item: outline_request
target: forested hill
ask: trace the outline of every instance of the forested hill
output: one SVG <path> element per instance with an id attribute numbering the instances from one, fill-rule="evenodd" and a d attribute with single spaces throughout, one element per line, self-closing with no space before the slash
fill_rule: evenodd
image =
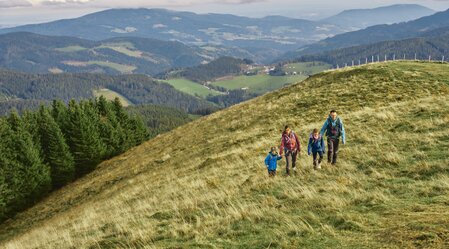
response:
<path id="1" fill-rule="evenodd" d="M 5 111 L 6 107 L 16 106 L 19 109 L 27 108 L 28 104 L 35 106 L 38 101 L 46 102 L 55 99 L 59 99 L 67 102 L 72 99 L 87 99 L 95 97 L 93 91 L 102 88 L 106 88 L 116 92 L 124 96 L 133 104 L 154 104 L 172 107 L 191 113 L 209 113 L 217 108 L 208 101 L 178 91 L 171 86 L 167 84 L 160 83 L 144 75 L 127 75 L 111 76 L 99 74 L 31 74 L 22 73 L 6 70 L 0 70 L 0 110 Z"/>
<path id="2" fill-rule="evenodd" d="M 238 59 L 230 57 L 222 57 L 206 64 L 188 68 L 180 72 L 181 76 L 196 82 L 205 82 L 213 80 L 217 78 L 222 77 L 238 74 L 242 72 L 246 65 L 252 64 L 252 61 L 244 59 Z"/>
<path id="3" fill-rule="evenodd" d="M 424 60 L 428 60 L 429 56 L 433 60 L 442 60 L 444 55 L 446 62 L 449 58 L 449 27 L 436 30 L 423 37 L 402 40 L 386 41 L 368 45 L 364 45 L 334 50 L 312 55 L 304 55 L 291 61 L 322 61 L 336 66 L 351 65 L 353 60 L 356 65 L 360 62 L 364 64 L 367 59 L 370 63 L 373 59 L 377 62 L 378 56 L 380 61 L 385 60 L 385 56 L 387 56 L 387 60 L 400 59 L 413 59 Z"/>
<path id="4" fill-rule="evenodd" d="M 408 22 L 400 23 L 389 25 L 378 25 L 357 31 L 340 34 L 330 38 L 328 38 L 314 44 L 305 46 L 296 51 L 296 53 L 292 56 L 297 57 L 301 55 L 313 54 L 336 49 L 354 46 L 370 44 L 383 41 L 405 39 L 419 37 L 429 31 L 449 26 L 449 8 L 448 10 L 440 12 Z"/>
<path id="5" fill-rule="evenodd" d="M 112 74 L 143 73 L 153 75 L 174 67 L 185 67 L 199 64 L 204 61 L 219 57 L 216 53 L 207 51 L 197 47 L 191 47 L 175 41 L 164 41 L 146 38 L 130 37 L 112 38 L 107 40 L 95 41 L 63 36 L 48 36 L 24 32 L 0 34 L 0 67 L 32 73 L 91 72 Z"/>

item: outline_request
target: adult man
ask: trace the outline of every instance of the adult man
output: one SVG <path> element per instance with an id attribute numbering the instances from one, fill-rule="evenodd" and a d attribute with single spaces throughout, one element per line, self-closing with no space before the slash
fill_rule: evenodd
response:
<path id="1" fill-rule="evenodd" d="M 337 161 L 337 157 L 339 149 L 340 136 L 344 145 L 346 142 L 345 131 L 344 126 L 342 120 L 338 116 L 336 111 L 332 110 L 330 113 L 321 130 L 320 133 L 323 137 L 326 133 L 328 144 L 328 163 L 335 165 Z"/>
<path id="2" fill-rule="evenodd" d="M 286 163 L 286 173 L 288 177 L 290 174 L 290 166 L 294 172 L 295 170 L 296 172 L 296 161 L 298 153 L 300 153 L 300 142 L 297 136 L 291 129 L 288 125 L 285 128 L 281 138 L 280 154 L 282 157 L 283 153 L 285 153 Z"/>

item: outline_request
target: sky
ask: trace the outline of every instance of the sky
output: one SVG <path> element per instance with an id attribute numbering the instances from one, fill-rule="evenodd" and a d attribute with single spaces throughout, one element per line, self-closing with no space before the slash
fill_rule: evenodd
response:
<path id="1" fill-rule="evenodd" d="M 254 17 L 261 17 L 269 15 L 278 15 L 315 20 L 333 15 L 346 9 L 367 8 L 371 8 L 396 4 L 419 4 L 433 9 L 439 11 L 445 10 L 449 8 L 449 0 L 347 0 L 343 1 L 327 0 L 167 0 L 163 1 L 159 0 L 56 0 L 0 0 L 0 25 L 2 27 L 44 22 L 61 19 L 78 17 L 90 13 L 112 8 L 165 8 L 169 9 L 190 11 L 198 13 L 226 13 Z"/>

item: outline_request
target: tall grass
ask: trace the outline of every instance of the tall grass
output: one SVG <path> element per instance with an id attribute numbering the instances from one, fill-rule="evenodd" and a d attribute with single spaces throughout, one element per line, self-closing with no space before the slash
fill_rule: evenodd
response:
<path id="1" fill-rule="evenodd" d="M 326 72 L 313 76 L 305 81 L 213 114 L 173 130 L 100 165 L 99 169 L 80 180 L 58 191 L 39 204 L 2 225 L 0 231 L 1 247 L 12 249 L 21 248 L 447 248 L 449 244 L 449 155 L 449 65 L 428 63 L 391 62 Z M 329 110 L 337 108 L 346 125 L 348 144 L 342 147 L 337 168 L 327 165 L 320 171 L 312 170 L 312 159 L 305 155 L 306 140 L 310 131 L 321 126 Z M 279 175 L 272 179 L 267 177 L 263 161 L 269 148 L 278 144 L 281 129 L 288 122 L 301 137 L 303 151 L 299 159 L 299 172 L 292 177 L 283 177 L 284 161 L 280 162 Z"/>

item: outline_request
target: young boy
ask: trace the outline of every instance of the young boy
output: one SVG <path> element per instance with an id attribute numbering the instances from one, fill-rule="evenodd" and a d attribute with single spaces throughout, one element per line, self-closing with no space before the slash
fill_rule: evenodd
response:
<path id="1" fill-rule="evenodd" d="M 268 174 L 270 177 L 274 177 L 276 175 L 277 161 L 282 159 L 282 156 L 277 155 L 277 151 L 276 147 L 271 147 L 271 151 L 270 152 L 267 156 L 265 160 L 265 165 L 266 165 L 268 170 Z"/>
<path id="2" fill-rule="evenodd" d="M 312 133 L 310 135 L 308 146 L 308 155 L 313 154 L 313 165 L 315 170 L 317 169 L 321 169 L 321 162 L 323 158 L 323 153 L 325 153 L 325 147 L 324 140 L 320 133 L 318 129 L 314 129 Z M 319 159 L 317 161 L 317 159 L 318 154 L 319 155 Z"/>

